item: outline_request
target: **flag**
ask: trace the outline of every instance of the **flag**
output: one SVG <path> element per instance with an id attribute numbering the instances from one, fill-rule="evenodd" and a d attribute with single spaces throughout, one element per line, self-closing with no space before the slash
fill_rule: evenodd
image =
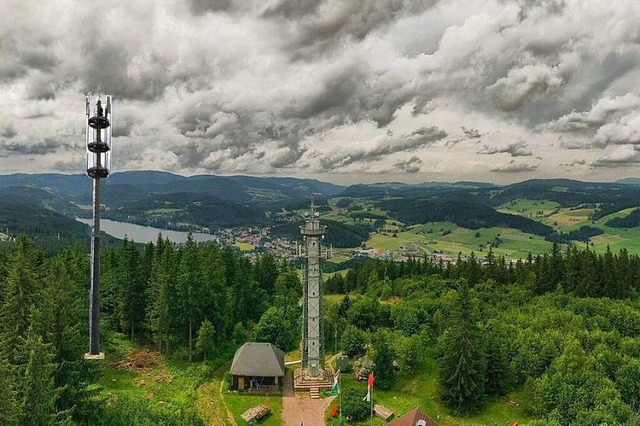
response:
<path id="1" fill-rule="evenodd" d="M 368 387 L 367 395 L 363 398 L 363 401 L 371 402 L 371 392 L 373 388 L 374 382 L 374 377 L 372 372 L 371 372 L 368 377 L 367 383 Z"/>
<path id="2" fill-rule="evenodd" d="M 334 396 L 339 394 L 340 393 L 339 384 L 339 379 L 340 371 L 339 369 L 336 373 L 335 377 L 334 375 L 334 381 L 331 390 L 331 395 Z"/>
<path id="3" fill-rule="evenodd" d="M 363 398 L 363 402 L 364 401 L 370 402 L 371 400 L 371 389 L 369 386 L 368 389 L 366 396 Z"/>

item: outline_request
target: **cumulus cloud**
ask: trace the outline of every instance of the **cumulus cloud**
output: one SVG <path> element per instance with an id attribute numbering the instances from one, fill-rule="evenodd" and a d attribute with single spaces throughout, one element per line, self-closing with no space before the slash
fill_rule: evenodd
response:
<path id="1" fill-rule="evenodd" d="M 418 173 L 421 169 L 423 162 L 422 160 L 415 156 L 413 156 L 407 160 L 403 160 L 398 162 L 394 164 L 394 168 L 402 172 L 411 173 Z"/>
<path id="2" fill-rule="evenodd" d="M 504 173 L 515 173 L 530 172 L 538 170 L 539 165 L 519 162 L 514 161 L 516 160 L 511 160 L 508 164 L 491 169 L 491 172 Z"/>
<path id="3" fill-rule="evenodd" d="M 531 156 L 533 155 L 527 143 L 521 141 L 516 142 L 500 147 L 493 147 L 485 145 L 476 153 L 480 154 L 491 155 L 499 153 L 509 153 L 512 157 Z"/>
<path id="4" fill-rule="evenodd" d="M 182 3 L 168 0 L 113 1 L 103 7 L 104 19 L 96 26 L 93 6 L 86 2 L 42 2 L 27 0 L 0 7 L 0 136 L 5 156 L 21 152 L 48 153 L 38 157 L 38 171 L 71 161 L 69 147 L 82 145 L 83 91 L 106 91 L 115 95 L 114 133 L 117 157 L 113 162 L 123 168 L 159 168 L 187 173 L 354 173 L 354 180 L 367 173 L 405 173 L 418 167 L 458 178 L 462 163 L 468 178 L 481 179 L 487 173 L 480 156 L 504 153 L 514 157 L 540 156 L 540 164 L 511 163 L 493 170 L 525 165 L 541 174 L 555 175 L 557 163 L 571 164 L 576 150 L 589 149 L 588 163 L 606 164 L 617 147 L 640 144 L 640 37 L 637 30 L 639 2 L 487 0 L 191 0 Z M 407 163 L 413 155 L 425 164 Z M 42 142 L 55 137 L 59 144 Z M 416 152 L 428 148 L 431 156 Z M 504 144 L 505 140 L 528 141 Z M 0 162 L 1 169 L 14 168 Z"/>
<path id="5" fill-rule="evenodd" d="M 625 145 L 616 148 L 612 151 L 603 155 L 590 164 L 592 167 L 601 168 L 612 168 L 630 166 L 640 163 L 640 152 L 631 145 Z"/>
<path id="6" fill-rule="evenodd" d="M 338 152 L 323 156 L 319 158 L 319 163 L 323 171 L 329 171 L 342 168 L 358 162 L 366 162 L 379 160 L 383 157 L 399 152 L 410 152 L 415 150 L 432 144 L 446 137 L 447 133 L 445 131 L 434 126 L 435 127 L 421 128 L 400 137 L 396 137 L 389 133 L 382 137 L 376 138 L 376 141 L 370 141 L 363 147 L 339 150 Z"/>

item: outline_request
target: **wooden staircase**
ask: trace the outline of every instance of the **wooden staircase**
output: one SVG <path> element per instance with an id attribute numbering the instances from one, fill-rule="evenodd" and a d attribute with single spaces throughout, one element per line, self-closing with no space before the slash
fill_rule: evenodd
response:
<path id="1" fill-rule="evenodd" d="M 309 391 L 310 397 L 312 399 L 319 399 L 319 390 L 316 386 L 315 388 L 311 388 Z"/>

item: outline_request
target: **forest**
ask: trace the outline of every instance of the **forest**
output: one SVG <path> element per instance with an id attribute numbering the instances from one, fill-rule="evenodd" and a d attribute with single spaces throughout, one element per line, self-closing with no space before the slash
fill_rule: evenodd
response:
<path id="1" fill-rule="evenodd" d="M 339 349 L 353 358 L 366 355 L 374 361 L 378 389 L 391 391 L 427 363 L 436 362 L 439 387 L 435 396 L 453 417 L 479 413 L 492 400 L 517 389 L 534 425 L 637 425 L 640 406 L 640 313 L 637 292 L 640 279 L 640 257 L 624 252 L 599 254 L 570 245 L 565 250 L 555 243 L 550 253 L 511 263 L 489 251 L 482 259 L 471 255 L 449 264 L 421 257 L 404 262 L 369 260 L 325 280 L 325 293 L 339 296 L 325 299 L 325 330 L 339 330 Z M 268 252 L 253 263 L 231 248 L 210 243 L 199 246 L 191 239 L 179 247 L 159 237 L 156 243 L 141 246 L 125 240 L 102 250 L 102 330 L 107 351 L 114 335 L 120 335 L 137 345 L 147 346 L 165 357 L 209 365 L 212 372 L 230 360 L 235 349 L 248 339 L 272 342 L 285 351 L 294 350 L 299 335 L 301 286 L 297 272 L 286 262 L 277 262 Z M 1 424 L 96 424 L 100 425 L 149 424 L 203 424 L 195 408 L 187 404 L 178 411 L 123 396 L 107 404 L 97 383 L 105 368 L 85 360 L 87 323 L 88 258 L 84 246 L 69 246 L 50 256 L 23 237 L 14 246 L 0 250 L 0 360 Z M 355 421 L 362 410 L 361 397 L 345 388 L 346 409 Z M 325 333 L 325 348 L 333 348 L 333 333 Z"/>

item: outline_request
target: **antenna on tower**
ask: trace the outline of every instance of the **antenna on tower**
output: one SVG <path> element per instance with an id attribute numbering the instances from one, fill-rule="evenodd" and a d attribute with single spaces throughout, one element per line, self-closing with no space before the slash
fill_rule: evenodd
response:
<path id="1" fill-rule="evenodd" d="M 111 169 L 112 108 L 111 95 L 104 95 L 104 105 L 102 95 L 96 94 L 87 94 L 85 100 L 85 110 L 87 118 L 86 127 L 86 141 L 87 173 L 93 180 L 93 219 L 91 256 L 92 260 L 89 323 L 90 328 L 89 341 L 89 352 L 85 355 L 85 359 L 104 359 L 104 353 L 100 352 L 100 330 L 99 326 L 100 306 L 100 180 L 108 177 Z"/>

